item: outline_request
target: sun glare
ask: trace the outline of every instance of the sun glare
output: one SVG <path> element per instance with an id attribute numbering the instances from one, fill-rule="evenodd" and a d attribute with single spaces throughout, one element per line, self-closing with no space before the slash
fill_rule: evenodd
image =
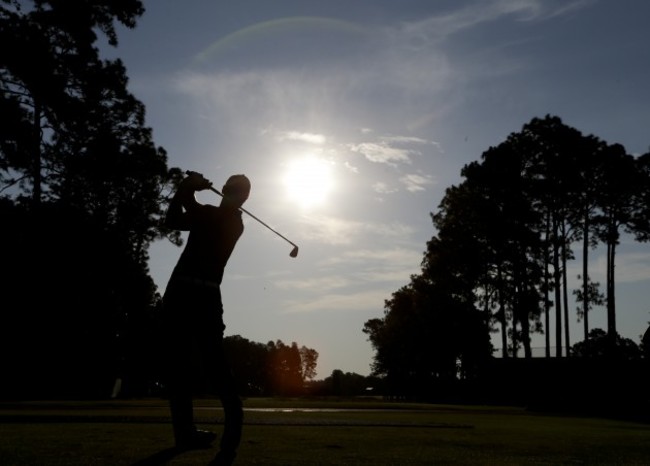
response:
<path id="1" fill-rule="evenodd" d="M 287 190 L 287 194 L 291 200 L 305 208 L 313 207 L 324 203 L 333 185 L 333 177 L 331 164 L 324 160 L 313 156 L 306 157 L 293 160 L 289 165 L 284 178 L 284 183 Z"/>

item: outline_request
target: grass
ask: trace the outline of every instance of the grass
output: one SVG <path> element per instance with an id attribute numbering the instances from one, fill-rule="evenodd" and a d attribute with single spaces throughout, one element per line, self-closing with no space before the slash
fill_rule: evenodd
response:
<path id="1" fill-rule="evenodd" d="M 650 464 L 650 425 L 609 419 L 538 414 L 511 407 L 463 406 L 387 403 L 373 399 L 359 400 L 250 399 L 245 401 L 246 412 L 243 439 L 236 465 L 311 465 L 436 465 L 440 464 L 473 465 L 545 465 L 564 464 L 619 465 Z M 215 454 L 215 449 L 174 454 L 167 408 L 162 400 L 135 400 L 108 402 L 55 402 L 0 404 L 0 464 L 8 466 L 31 465 L 112 465 L 185 465 L 206 464 Z M 216 403 L 199 401 L 195 410 L 199 427 L 220 432 L 222 413 Z"/>

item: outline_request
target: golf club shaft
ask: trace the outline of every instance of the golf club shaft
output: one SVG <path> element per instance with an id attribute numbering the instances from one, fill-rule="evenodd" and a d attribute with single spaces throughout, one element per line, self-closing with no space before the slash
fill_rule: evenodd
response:
<path id="1" fill-rule="evenodd" d="M 242 207 L 240 205 L 239 210 L 245 213 L 283 239 L 293 246 L 295 246 L 291 253 L 291 257 L 296 257 L 298 253 L 298 246 L 294 243 L 271 227 L 263 221 Z M 222 197 L 224 197 L 224 194 L 215 188 L 210 185 L 210 190 Z M 199 173 L 187 170 L 186 175 L 196 174 L 204 176 Z"/>
<path id="2" fill-rule="evenodd" d="M 286 241 L 295 247 L 297 247 L 297 245 L 278 232 L 263 221 L 254 215 L 244 208 L 240 206 L 239 210 L 245 213 L 260 223 L 267 228 Z M 222 197 L 225 196 L 220 191 L 212 187 L 208 188 L 217 194 Z"/>

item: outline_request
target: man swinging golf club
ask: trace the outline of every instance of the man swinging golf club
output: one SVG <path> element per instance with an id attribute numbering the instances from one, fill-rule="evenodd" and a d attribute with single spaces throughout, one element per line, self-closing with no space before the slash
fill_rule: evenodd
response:
<path id="1" fill-rule="evenodd" d="M 226 264 L 244 228 L 240 208 L 249 196 L 251 184 L 245 175 L 232 175 L 223 187 L 222 200 L 219 206 L 199 204 L 194 192 L 212 188 L 212 183 L 199 174 L 190 172 L 180 185 L 169 206 L 166 217 L 166 226 L 175 229 L 189 231 L 187 243 L 172 273 L 163 298 L 164 334 L 168 368 L 166 376 L 173 431 L 177 448 L 184 449 L 208 448 L 216 437 L 215 433 L 196 429 L 193 419 L 193 391 L 198 374 L 196 362 L 204 373 L 203 381 L 212 389 L 216 388 L 224 410 L 225 418 L 223 434 L 220 444 L 220 450 L 210 465 L 230 465 L 234 460 L 241 437 L 243 417 L 242 402 L 237 392 L 234 379 L 225 360 L 222 346 L 224 329 L 222 300 L 220 287 Z"/>

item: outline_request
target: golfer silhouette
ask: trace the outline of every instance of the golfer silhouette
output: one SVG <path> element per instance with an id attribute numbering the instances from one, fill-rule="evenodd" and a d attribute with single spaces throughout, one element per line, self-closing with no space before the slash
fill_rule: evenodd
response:
<path id="1" fill-rule="evenodd" d="M 243 415 L 242 404 L 230 369 L 224 358 L 223 343 L 224 328 L 221 284 L 226 264 L 244 228 L 239 208 L 248 198 L 251 186 L 248 178 L 243 175 L 232 175 L 223 187 L 223 197 L 219 206 L 198 203 L 194 192 L 211 188 L 211 183 L 198 173 L 190 173 L 180 184 L 170 203 L 165 220 L 168 227 L 189 232 L 186 245 L 172 273 L 163 298 L 163 335 L 167 365 L 166 382 L 176 448 L 182 450 L 208 448 L 217 436 L 212 432 L 196 429 L 193 416 L 193 394 L 200 381 L 216 391 L 224 409 L 225 418 L 220 450 L 210 465 L 228 465 L 233 463 L 241 438 Z"/>

